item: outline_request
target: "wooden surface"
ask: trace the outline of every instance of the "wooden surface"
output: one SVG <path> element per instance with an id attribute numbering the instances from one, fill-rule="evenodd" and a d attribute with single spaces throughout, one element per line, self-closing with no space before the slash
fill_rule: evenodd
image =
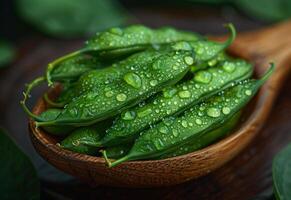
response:
<path id="1" fill-rule="evenodd" d="M 74 181 L 69 183 L 54 183 L 46 181 L 42 181 L 43 198 L 58 197 L 64 196 L 70 199 L 80 199 L 81 197 L 89 199 L 99 199 L 104 198 L 108 199 L 119 198 L 125 199 L 138 197 L 141 199 L 157 198 L 176 199 L 250 199 L 265 192 L 267 200 L 271 189 L 271 162 L 274 155 L 277 152 L 290 141 L 291 137 L 290 128 L 291 106 L 290 102 L 291 98 L 290 87 L 291 79 L 288 78 L 276 102 L 271 115 L 265 126 L 250 147 L 226 165 L 214 172 L 204 177 L 176 186 L 166 188 L 152 189 L 125 189 L 105 187 L 92 188 Z M 22 97 L 23 84 L 44 71 L 43 66 L 49 61 L 54 58 L 80 46 L 80 42 L 50 40 L 39 37 L 35 37 L 22 43 L 18 60 L 13 66 L 5 70 L 1 70 L 0 77 L 0 85 L 1 93 L 0 100 L 1 106 L 0 110 L 2 114 L 0 119 L 1 125 L 8 129 L 13 137 L 17 140 L 25 151 L 29 153 L 40 170 L 46 165 L 35 153 L 32 148 L 27 137 L 27 120 L 19 105 L 19 101 Z M 141 21 L 153 26 L 160 24 L 170 24 L 177 25 L 181 28 L 186 28 L 199 31 L 203 33 L 207 32 L 212 33 L 220 33 L 224 30 L 219 25 L 228 20 L 235 21 L 240 30 L 252 28 L 256 28 L 261 25 L 236 17 L 229 19 L 214 17 L 191 20 L 184 18 L 169 17 L 173 13 L 167 14 L 152 14 L 151 12 L 142 10 L 139 14 Z M 40 94 L 40 90 L 34 93 L 34 97 Z M 36 101 L 33 97 L 31 101 Z"/>

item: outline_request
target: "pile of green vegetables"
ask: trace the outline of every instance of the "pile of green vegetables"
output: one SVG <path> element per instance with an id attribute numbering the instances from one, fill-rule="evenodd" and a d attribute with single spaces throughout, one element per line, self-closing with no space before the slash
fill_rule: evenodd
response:
<path id="1" fill-rule="evenodd" d="M 141 25 L 136 25 L 123 28 L 113 28 L 99 33 L 87 42 L 84 48 L 60 58 L 49 64 L 45 75 L 36 79 L 29 84 L 24 94 L 25 98 L 21 103 L 27 114 L 35 120 L 36 126 L 53 135 L 60 136 L 64 138 L 60 143 L 60 147 L 76 152 L 91 155 L 98 155 L 101 151 L 109 166 L 114 166 L 125 161 L 132 160 L 161 159 L 185 154 L 202 148 L 214 142 L 228 134 L 235 126 L 239 120 L 242 108 L 246 105 L 272 73 L 273 67 L 259 80 L 251 79 L 253 69 L 252 65 L 244 60 L 233 58 L 226 54 L 225 50 L 233 41 L 236 35 L 234 27 L 229 23 L 230 37 L 224 42 L 217 42 L 211 41 L 195 33 L 182 31 L 167 27 L 154 30 Z M 62 90 L 57 99 L 50 99 L 48 95 L 43 95 L 50 108 L 39 115 L 32 114 L 26 106 L 26 101 L 32 89 L 46 81 L 50 87 L 61 82 Z M 113 163 L 108 158 L 116 159 Z"/>

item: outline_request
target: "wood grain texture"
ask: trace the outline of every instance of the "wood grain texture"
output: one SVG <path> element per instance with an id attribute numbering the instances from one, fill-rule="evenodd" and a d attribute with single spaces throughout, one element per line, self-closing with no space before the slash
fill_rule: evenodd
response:
<path id="1" fill-rule="evenodd" d="M 248 118 L 235 133 L 215 144 L 201 150 L 181 156 L 162 160 L 139 161 L 127 162 L 110 169 L 106 167 L 103 159 L 96 157 L 79 154 L 64 150 L 55 145 L 57 140 L 50 136 L 40 129 L 36 129 L 34 123 L 31 119 L 29 125 L 33 145 L 40 154 L 44 158 L 53 165 L 62 170 L 85 181 L 94 185 L 107 185 L 123 187 L 148 187 L 167 186 L 182 183 L 209 173 L 218 168 L 233 158 L 247 146 L 257 134 L 267 118 L 280 88 L 290 69 L 291 49 L 289 48 L 291 41 L 281 40 L 280 36 L 291 31 L 291 22 L 287 22 L 264 30 L 239 35 L 234 44 L 230 47 L 229 51 L 241 57 L 248 59 L 256 64 L 255 69 L 256 73 L 260 75 L 265 71 L 270 61 L 274 61 L 277 66 L 273 75 L 267 83 L 262 88 L 259 92 L 256 102 Z M 41 99 L 33 110 L 37 114 L 41 112 L 46 108 L 44 103 Z"/>

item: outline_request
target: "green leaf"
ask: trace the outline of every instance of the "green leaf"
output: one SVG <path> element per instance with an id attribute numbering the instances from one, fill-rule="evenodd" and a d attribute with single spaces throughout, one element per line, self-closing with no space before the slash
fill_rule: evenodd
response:
<path id="1" fill-rule="evenodd" d="M 117 2 L 110 0 L 17 0 L 18 13 L 28 22 L 44 32 L 53 36 L 66 38 L 87 35 L 91 35 L 96 32 L 113 26 L 119 26 L 125 22 L 126 18 L 124 11 Z"/>
<path id="2" fill-rule="evenodd" d="M 15 55 L 14 48 L 8 43 L 0 40 L 0 68 L 1 68 L 7 65 L 13 60 Z"/>
<path id="3" fill-rule="evenodd" d="M 291 144 L 289 144 L 289 145 L 276 155 L 276 156 L 273 161 L 273 178 L 274 190 L 276 197 L 277 200 L 290 200 L 291 198 Z"/>
<path id="4" fill-rule="evenodd" d="M 277 21 L 286 19 L 290 17 L 291 17 L 291 4 L 290 0 L 237 0 L 232 2 L 237 5 L 238 8 L 242 10 L 247 14 L 256 18 L 259 19 L 266 21 Z"/>
<path id="5" fill-rule="evenodd" d="M 4 132 L 3 129 L 0 129 L 0 161 L 1 165 L 0 170 L 0 176 L 1 180 L 0 185 L 0 200 L 17 199 L 27 199 L 34 200 L 40 198 L 40 187 L 38 178 L 34 167 L 29 159 L 17 146 Z"/>

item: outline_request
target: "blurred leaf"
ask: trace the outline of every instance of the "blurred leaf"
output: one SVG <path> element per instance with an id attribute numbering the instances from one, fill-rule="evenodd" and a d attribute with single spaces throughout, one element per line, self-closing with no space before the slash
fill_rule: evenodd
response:
<path id="1" fill-rule="evenodd" d="M 238 8 L 242 10 L 247 14 L 261 20 L 268 21 L 277 21 L 286 19 L 290 17 L 291 17 L 291 1 L 289 0 L 241 0 L 232 1 L 237 5 Z"/>
<path id="2" fill-rule="evenodd" d="M 216 5 L 228 3 L 230 0 L 187 0 L 194 3 L 205 4 L 211 4 Z"/>
<path id="3" fill-rule="evenodd" d="M 9 64 L 14 59 L 14 55 L 15 55 L 14 49 L 11 45 L 6 42 L 0 40 L 0 68 L 1 68 Z"/>
<path id="4" fill-rule="evenodd" d="M 273 180 L 274 190 L 276 197 L 277 200 L 290 200 L 291 198 L 291 144 L 289 144 L 289 145 L 276 155 L 276 156 L 273 162 Z"/>
<path id="5" fill-rule="evenodd" d="M 0 161 L 1 165 L 0 172 L 0 176 L 1 180 L 0 185 L 0 200 L 13 199 L 40 199 L 40 187 L 38 178 L 34 167 L 29 159 L 16 145 L 4 132 L 3 129 L 0 129 Z"/>
<path id="6" fill-rule="evenodd" d="M 96 32 L 113 26 L 117 26 L 123 24 L 126 19 L 126 15 L 123 10 L 117 2 L 110 0 L 17 0 L 17 5 L 20 16 L 28 22 L 44 32 L 57 37 L 64 37 L 66 38 L 87 35 L 91 35 Z"/>

